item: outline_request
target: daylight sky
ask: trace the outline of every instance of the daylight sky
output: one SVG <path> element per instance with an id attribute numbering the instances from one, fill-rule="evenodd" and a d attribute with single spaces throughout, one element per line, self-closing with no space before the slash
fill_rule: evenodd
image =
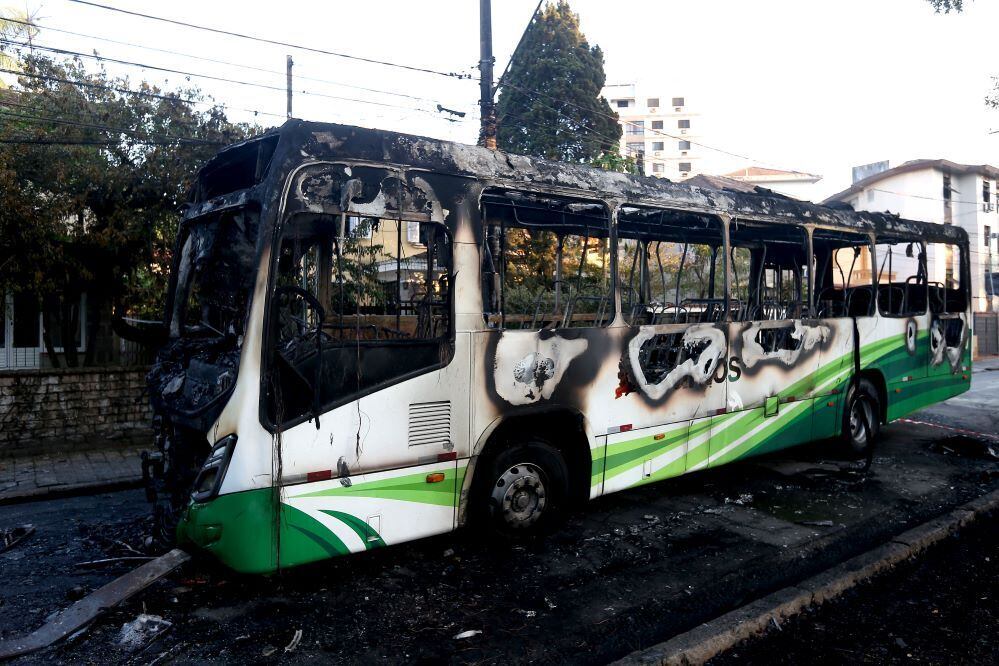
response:
<path id="1" fill-rule="evenodd" d="M 822 174 L 821 195 L 849 186 L 851 166 L 886 159 L 894 165 L 914 158 L 947 158 L 958 162 L 999 164 L 999 118 L 983 104 L 999 68 L 993 45 L 999 21 L 999 2 L 969 0 L 965 15 L 937 16 L 924 0 L 756 0 L 639 1 L 571 0 L 589 40 L 604 49 L 608 83 L 634 82 L 663 97 L 684 96 L 690 107 L 703 113 L 704 143 L 749 159 L 703 149 L 706 170 L 720 174 L 751 163 Z M 230 108 L 230 116 L 268 126 L 281 122 L 285 109 L 285 54 L 294 56 L 296 77 L 294 110 L 297 117 L 378 127 L 467 142 L 477 138 L 478 82 L 410 71 L 201 32 L 59 0 L 27 1 L 42 28 L 35 43 L 179 70 L 268 85 L 270 89 L 109 64 L 107 69 L 169 88 L 194 83 Z M 400 0 L 255 2 L 251 0 L 174 0 L 170 3 L 133 0 L 97 0 L 112 6 L 323 49 L 444 71 L 478 74 L 478 0 Z M 493 0 L 494 46 L 499 76 L 538 0 Z M 468 113 L 462 122 L 448 122 L 436 104 Z M 240 67 L 153 51 L 149 47 L 234 63 Z M 97 41 L 94 36 L 140 45 L 148 49 Z M 70 36 L 54 29 L 68 30 L 91 37 Z"/>

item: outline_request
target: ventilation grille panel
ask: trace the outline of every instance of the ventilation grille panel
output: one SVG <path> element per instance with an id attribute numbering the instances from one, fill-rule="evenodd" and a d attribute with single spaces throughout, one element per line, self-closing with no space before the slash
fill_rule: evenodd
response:
<path id="1" fill-rule="evenodd" d="M 450 401 L 435 401 L 437 402 L 415 403 L 410 404 L 409 410 L 408 446 L 432 445 L 446 447 L 451 440 L 450 429 Z"/>

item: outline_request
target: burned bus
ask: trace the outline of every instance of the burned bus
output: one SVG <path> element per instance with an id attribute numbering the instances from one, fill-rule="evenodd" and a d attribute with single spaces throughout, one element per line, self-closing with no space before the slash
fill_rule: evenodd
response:
<path id="1" fill-rule="evenodd" d="M 774 194 L 711 190 L 397 133 L 290 120 L 279 129 L 223 150 L 201 170 L 179 229 L 164 322 L 166 343 L 149 375 L 158 442 L 144 466 L 163 521 L 181 543 L 210 553 L 236 571 L 264 572 L 430 536 L 475 523 L 512 535 L 546 530 L 570 507 L 591 498 L 819 439 L 861 455 L 870 450 L 882 424 L 968 389 L 971 371 L 968 237 L 962 229 L 801 202 Z"/>

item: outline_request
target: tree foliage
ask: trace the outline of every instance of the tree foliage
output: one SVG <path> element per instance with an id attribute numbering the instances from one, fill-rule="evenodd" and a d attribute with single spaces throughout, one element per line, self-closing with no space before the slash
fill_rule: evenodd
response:
<path id="1" fill-rule="evenodd" d="M 521 47 L 512 63 L 498 100 L 498 143 L 502 149 L 561 161 L 588 162 L 602 155 L 611 155 L 617 152 L 622 132 L 615 113 L 600 94 L 605 82 L 603 53 L 598 46 L 590 46 L 580 29 L 579 18 L 565 0 L 560 0 L 555 4 L 549 3 L 528 27 Z"/>
<path id="2" fill-rule="evenodd" d="M 964 0 L 927 0 L 934 8 L 936 12 L 941 13 L 959 12 L 963 11 Z"/>
<path id="3" fill-rule="evenodd" d="M 0 239 L 0 289 L 36 295 L 46 323 L 60 321 L 63 340 L 71 337 L 82 292 L 88 294 L 88 310 L 95 316 L 113 304 L 117 311 L 145 317 L 160 316 L 179 210 L 199 166 L 222 146 L 249 136 L 252 127 L 230 123 L 218 105 L 200 111 L 194 103 L 205 99 L 196 88 L 167 93 L 143 82 L 137 85 L 125 78 L 113 77 L 103 70 L 87 71 L 79 60 L 60 62 L 30 54 L 19 61 L 18 88 L 0 91 Z M 64 354 L 68 366 L 81 363 L 69 344 Z M 93 341 L 99 317 L 89 316 L 87 337 Z M 47 329 L 43 335 L 51 357 L 55 352 Z M 88 346 L 85 362 L 92 361 L 92 346 Z"/>

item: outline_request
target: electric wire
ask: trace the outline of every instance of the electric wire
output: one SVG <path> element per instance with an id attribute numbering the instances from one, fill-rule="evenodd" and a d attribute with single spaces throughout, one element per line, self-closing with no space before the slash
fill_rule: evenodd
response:
<path id="1" fill-rule="evenodd" d="M 258 88 L 282 92 L 286 92 L 286 87 L 273 85 L 257 82 L 234 79 L 207 74 L 163 67 L 146 63 L 125 60 L 36 44 L 28 44 L 12 40 L 0 38 L 0 43 L 8 44 L 25 48 L 43 50 L 62 55 L 86 58 L 101 62 L 108 62 L 120 65 L 176 74 L 188 77 L 193 77 L 231 84 Z M 345 101 L 384 107 L 418 111 L 438 117 L 435 112 L 416 107 L 405 107 L 385 102 L 333 95 L 317 92 L 299 90 L 294 92 L 299 94 L 341 101 Z"/>
<path id="2" fill-rule="evenodd" d="M 25 120 L 39 124 L 48 123 L 64 125 L 130 135 L 136 135 L 140 137 L 144 134 L 141 130 L 117 127 L 95 123 L 88 123 L 79 121 L 49 117 L 42 117 L 16 113 L 0 110 L 0 116 Z M 221 142 L 166 134 L 148 133 L 152 136 L 184 143 L 219 146 L 225 144 Z"/>
<path id="3" fill-rule="evenodd" d="M 331 56 L 362 62 L 457 79 L 472 79 L 471 75 L 454 72 L 449 72 L 360 56 L 303 45 L 201 25 L 124 9 L 85 0 L 66 0 L 73 3 L 145 19 L 242 39 Z"/>
<path id="4" fill-rule="evenodd" d="M 49 26 L 41 26 L 25 21 L 14 19 L 4 19 L 10 22 L 43 29 L 47 32 L 55 32 L 81 38 L 94 40 L 131 48 L 181 57 L 205 62 L 281 76 L 285 76 L 287 72 L 196 55 L 178 51 L 148 46 L 94 35 L 86 34 Z M 433 99 L 392 91 L 378 89 L 337 81 L 307 76 L 296 73 L 295 79 L 304 80 L 380 94 L 399 97 L 421 101 L 438 103 Z"/>

